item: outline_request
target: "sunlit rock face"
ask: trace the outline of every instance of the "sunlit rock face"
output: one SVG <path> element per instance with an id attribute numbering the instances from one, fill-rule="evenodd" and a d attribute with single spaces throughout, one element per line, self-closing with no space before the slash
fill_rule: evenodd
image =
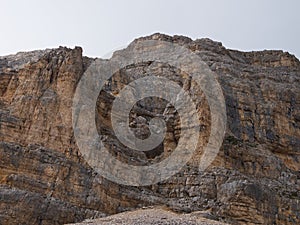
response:
<path id="1" fill-rule="evenodd" d="M 72 110 L 73 98 L 78 82 L 94 59 L 82 56 L 81 48 L 70 49 L 61 47 L 56 49 L 21 53 L 0 58 L 0 224 L 59 224 L 82 221 L 87 218 L 94 218 L 151 205 L 164 205 L 177 212 L 190 212 L 208 209 L 212 218 L 235 224 L 300 224 L 300 63 L 296 57 L 281 51 L 241 52 L 227 49 L 220 43 L 207 39 L 192 40 L 186 37 L 155 34 L 150 36 L 137 39 L 132 44 L 145 40 L 160 40 L 178 44 L 189 49 L 199 56 L 217 76 L 226 102 L 227 122 L 226 135 L 218 155 L 210 166 L 203 172 L 199 172 L 198 165 L 202 152 L 202 148 L 207 142 L 211 127 L 210 109 L 206 97 L 199 87 L 193 83 L 185 72 L 163 63 L 151 62 L 142 62 L 122 68 L 113 75 L 99 94 L 95 111 L 96 115 L 95 120 L 98 132 L 112 156 L 125 163 L 136 165 L 149 165 L 160 162 L 172 154 L 184 129 L 181 125 L 179 115 L 175 108 L 166 101 L 158 97 L 146 98 L 136 103 L 129 116 L 129 125 L 138 138 L 145 139 L 149 136 L 149 121 L 157 115 L 166 121 L 166 133 L 164 141 L 152 151 L 136 151 L 125 146 L 115 137 L 110 120 L 111 105 L 122 88 L 134 80 L 144 76 L 152 75 L 165 77 L 175 82 L 188 92 L 196 105 L 199 117 L 200 131 L 199 144 L 194 156 L 178 173 L 166 180 L 150 186 L 138 187 L 120 185 L 103 178 L 87 163 L 76 145 L 72 124 Z"/>

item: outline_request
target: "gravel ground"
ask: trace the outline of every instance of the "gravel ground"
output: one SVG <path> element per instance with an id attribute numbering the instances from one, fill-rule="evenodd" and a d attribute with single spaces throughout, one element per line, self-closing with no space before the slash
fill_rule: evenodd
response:
<path id="1" fill-rule="evenodd" d="M 99 219 L 87 220 L 83 222 L 74 224 L 72 225 L 133 225 L 225 225 L 225 223 L 220 222 L 212 220 L 202 217 L 203 213 L 199 212 L 196 212 L 188 214 L 179 214 L 160 208 L 153 208 L 151 209 L 142 209 L 134 211 L 121 213 Z"/>

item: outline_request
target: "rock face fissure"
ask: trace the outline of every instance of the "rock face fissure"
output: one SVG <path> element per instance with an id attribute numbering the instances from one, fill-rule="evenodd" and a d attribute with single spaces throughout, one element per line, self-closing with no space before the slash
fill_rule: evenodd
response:
<path id="1" fill-rule="evenodd" d="M 241 52 L 227 49 L 220 43 L 207 39 L 192 40 L 186 37 L 155 34 L 135 40 L 132 44 L 145 40 L 160 40 L 182 45 L 197 54 L 217 76 L 225 98 L 227 114 L 227 128 L 225 138 L 219 153 L 212 164 L 203 172 L 199 172 L 197 159 L 201 154 L 200 150 L 195 152 L 195 156 L 176 174 L 167 180 L 151 186 L 135 187 L 120 185 L 103 178 L 88 165 L 77 147 L 72 128 L 72 110 L 73 98 L 78 82 L 88 67 L 95 59 L 83 57 L 81 48 L 70 49 L 62 47 L 54 49 L 21 53 L 0 58 L 0 224 L 62 224 L 82 221 L 88 218 L 95 218 L 152 205 L 163 205 L 176 212 L 209 211 L 211 218 L 234 224 L 300 224 L 300 62 L 296 57 L 281 51 Z M 164 76 L 189 90 L 193 85 L 184 72 L 163 63 L 143 62 L 123 67 L 111 77 L 100 93 L 97 102 L 95 119 L 98 131 L 111 154 L 119 160 L 134 165 L 149 165 L 163 160 L 172 153 L 184 128 L 180 127 L 180 118 L 174 107 L 164 100 L 154 97 L 143 99 L 134 106 L 129 116 L 130 126 L 137 137 L 144 139 L 149 136 L 149 130 L 147 125 L 152 118 L 158 115 L 168 119 L 166 123 L 167 129 L 164 141 L 153 150 L 145 152 L 133 150 L 122 145 L 115 136 L 112 128 L 110 114 L 112 103 L 121 89 L 126 85 L 141 76 L 153 75 Z M 207 100 L 201 90 L 197 89 L 190 95 L 196 103 L 201 122 L 201 132 L 200 143 L 204 145 L 210 132 L 211 122 L 210 112 Z"/>

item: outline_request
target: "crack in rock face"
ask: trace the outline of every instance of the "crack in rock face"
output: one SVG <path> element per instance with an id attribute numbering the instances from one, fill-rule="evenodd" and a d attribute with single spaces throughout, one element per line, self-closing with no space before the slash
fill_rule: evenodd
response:
<path id="1" fill-rule="evenodd" d="M 180 122 L 180 118 L 177 111 L 174 106 L 164 99 L 157 97 L 148 97 L 136 102 L 129 114 L 129 126 L 137 137 L 143 140 L 149 137 L 150 133 L 149 127 L 151 119 L 156 118 L 162 118 L 166 124 L 166 132 L 164 140 L 160 145 L 150 151 L 142 151 L 138 157 L 133 156 L 138 153 L 127 148 L 127 151 L 122 150 L 125 146 L 119 143 L 117 139 L 114 140 L 116 148 L 110 148 L 112 155 L 118 155 L 119 159 L 125 162 L 143 165 L 160 161 L 169 156 L 176 147 L 179 140 L 181 129 Z M 97 101 L 97 108 L 98 112 L 96 119 L 99 134 L 105 136 L 113 136 L 113 131 L 111 125 L 108 121 L 110 120 L 111 108 L 113 102 L 122 88 L 134 80 L 153 74 L 160 76 L 164 76 L 177 81 L 177 83 L 187 89 L 191 87 L 191 82 L 190 77 L 179 70 L 171 67 L 167 65 L 148 62 L 149 63 L 142 63 L 122 69 L 112 77 L 106 85 L 104 90 L 101 91 Z M 193 82 L 193 98 L 197 104 L 198 114 L 202 116 L 200 121 L 202 129 L 202 133 L 206 132 L 206 135 L 202 135 L 201 139 L 202 145 L 205 145 L 210 127 L 210 113 L 208 104 L 203 93 L 200 88 Z M 112 142 L 112 140 L 104 137 L 105 140 Z M 108 142 L 105 146 L 109 146 Z"/>

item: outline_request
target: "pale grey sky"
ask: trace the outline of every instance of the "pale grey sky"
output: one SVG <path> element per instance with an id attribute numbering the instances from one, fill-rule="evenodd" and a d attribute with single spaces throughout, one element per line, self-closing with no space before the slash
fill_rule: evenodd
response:
<path id="1" fill-rule="evenodd" d="M 228 48 L 244 50 L 282 49 L 291 53 L 300 58 L 300 0 L 253 0 L 249 1 L 235 0 L 153 0 L 149 1 L 141 0 L 29 0 L 0 0 L 0 55 L 5 55 L 22 51 L 68 46 L 68 47 L 81 46 L 84 50 L 84 55 L 100 57 L 117 48 L 128 44 L 135 38 L 158 32 L 172 35 L 176 34 L 188 36 L 194 39 L 205 37 L 220 41 Z"/>

